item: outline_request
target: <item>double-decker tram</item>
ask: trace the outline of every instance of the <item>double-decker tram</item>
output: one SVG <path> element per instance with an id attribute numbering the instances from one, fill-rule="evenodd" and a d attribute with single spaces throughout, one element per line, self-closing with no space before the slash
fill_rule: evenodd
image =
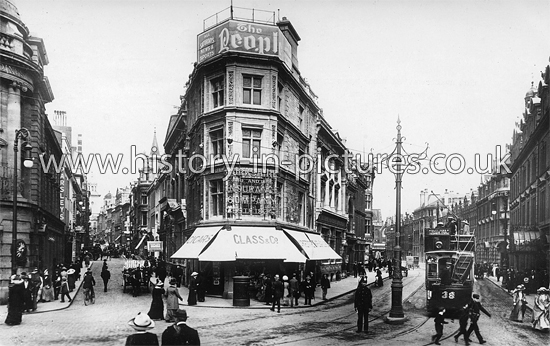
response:
<path id="1" fill-rule="evenodd" d="M 455 230 L 443 227 L 439 227 L 426 230 L 424 239 L 426 272 L 425 276 L 426 298 L 426 309 L 431 314 L 436 313 L 440 308 L 444 308 L 451 314 L 470 302 L 474 283 L 475 239 L 473 235 L 467 235 L 455 234 Z"/>

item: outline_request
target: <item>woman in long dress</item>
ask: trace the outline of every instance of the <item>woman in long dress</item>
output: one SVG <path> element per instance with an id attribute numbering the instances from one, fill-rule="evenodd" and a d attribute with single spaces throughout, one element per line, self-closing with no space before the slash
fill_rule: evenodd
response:
<path id="1" fill-rule="evenodd" d="M 176 285 L 176 281 L 177 280 L 173 279 L 169 282 L 169 286 L 164 294 L 166 298 L 166 311 L 167 309 L 165 321 L 168 322 L 174 322 L 175 318 L 175 314 L 179 307 L 179 301 L 184 299 L 180 295 Z"/>
<path id="2" fill-rule="evenodd" d="M 42 291 L 41 300 L 45 302 L 50 302 L 54 300 L 54 291 L 51 278 L 47 269 L 44 272 L 43 288 Z"/>
<path id="3" fill-rule="evenodd" d="M 533 316 L 532 327 L 537 330 L 547 331 L 550 327 L 549 309 L 550 303 L 550 289 L 542 287 L 537 290 L 537 296 L 535 297 L 533 311 Z"/>
<path id="4" fill-rule="evenodd" d="M 523 322 L 524 314 L 527 302 L 526 301 L 524 291 L 525 290 L 524 285 L 520 284 L 512 291 L 513 299 L 513 308 L 510 315 L 509 319 L 513 321 L 519 322 Z M 521 313 L 521 318 L 519 317 Z"/>
<path id="5" fill-rule="evenodd" d="M 287 306 L 290 304 L 290 298 L 289 285 L 288 278 L 285 274 L 283 277 L 283 294 L 282 305 Z"/>
<path id="6" fill-rule="evenodd" d="M 13 275 L 10 282 L 9 286 L 8 307 L 8 314 L 5 321 L 5 324 L 10 325 L 19 325 L 22 320 L 22 316 L 24 305 L 24 291 L 25 289 L 23 281 L 19 275 Z"/>
<path id="7" fill-rule="evenodd" d="M 164 316 L 164 309 L 163 296 L 165 291 L 164 288 L 164 284 L 158 280 L 158 281 L 152 290 L 152 301 L 150 309 L 147 315 L 153 320 L 162 320 Z"/>

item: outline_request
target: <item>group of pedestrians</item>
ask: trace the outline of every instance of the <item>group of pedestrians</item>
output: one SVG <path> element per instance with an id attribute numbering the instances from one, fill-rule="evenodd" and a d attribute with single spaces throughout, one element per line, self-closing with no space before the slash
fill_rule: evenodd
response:
<path id="1" fill-rule="evenodd" d="M 186 311 L 182 309 L 176 309 L 173 313 L 173 324 L 165 329 L 161 336 L 161 343 L 160 345 L 157 335 L 148 331 L 155 327 L 155 323 L 152 318 L 148 314 L 140 312 L 127 323 L 137 332 L 127 337 L 125 345 L 130 346 L 144 345 L 157 346 L 182 345 L 200 345 L 200 338 L 197 330 L 187 325 L 188 316 Z"/>
<path id="2" fill-rule="evenodd" d="M 38 304 L 50 302 L 57 300 L 64 303 L 66 297 L 68 302 L 73 301 L 70 294 L 76 287 L 76 281 L 80 279 L 80 271 L 81 265 L 79 261 L 75 261 L 68 265 L 60 264 L 55 267 L 51 275 L 49 269 L 40 270 L 36 267 L 32 268 L 31 273 L 23 272 L 11 276 L 8 289 L 8 314 L 5 323 L 9 325 L 16 325 L 22 323 L 22 314 L 26 312 L 35 312 L 38 308 Z"/>
<path id="3" fill-rule="evenodd" d="M 487 343 L 486 342 L 480 332 L 478 322 L 480 316 L 482 312 L 491 318 L 491 314 L 481 305 L 479 294 L 474 293 L 469 303 L 461 308 L 459 322 L 460 328 L 458 334 L 454 336 L 455 342 L 458 342 L 459 337 L 463 336 L 466 346 L 471 342 L 470 335 L 474 332 L 480 344 Z M 446 311 L 444 308 L 440 308 L 434 320 L 436 334 L 432 335 L 432 342 L 438 345 L 443 334 L 444 324 L 447 324 L 444 315 Z M 470 323 L 468 328 L 468 322 Z"/>
<path id="4" fill-rule="evenodd" d="M 540 287 L 536 292 L 536 296 L 534 300 L 533 313 L 531 323 L 533 329 L 541 331 L 548 331 L 550 327 L 549 309 L 550 303 L 550 290 L 545 287 Z M 526 299 L 525 286 L 521 283 L 512 291 L 513 303 L 513 307 L 509 319 L 516 322 L 523 322 L 528 303 Z"/>
<path id="5" fill-rule="evenodd" d="M 315 290 L 317 285 L 312 277 L 313 273 L 306 275 L 304 281 L 299 280 L 296 273 L 293 273 L 290 279 L 286 274 L 281 277 L 278 273 L 272 277 L 268 274 L 261 274 L 255 282 L 251 282 L 251 285 L 254 285 L 256 290 L 256 298 L 267 305 L 272 305 L 271 311 L 275 311 L 276 306 L 279 313 L 280 311 L 280 306 L 286 306 L 295 307 L 299 306 L 299 299 L 304 295 L 304 305 L 312 305 L 312 300 L 315 299 Z M 320 281 L 319 287 L 321 287 L 323 300 L 327 299 L 328 290 L 330 287 L 330 280 L 327 274 L 324 274 Z"/>

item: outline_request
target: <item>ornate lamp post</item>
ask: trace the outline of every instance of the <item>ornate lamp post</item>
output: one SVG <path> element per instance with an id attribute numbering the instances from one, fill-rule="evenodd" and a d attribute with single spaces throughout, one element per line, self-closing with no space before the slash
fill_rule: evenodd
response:
<path id="1" fill-rule="evenodd" d="M 23 140 L 22 148 L 25 152 L 25 158 L 23 162 L 24 167 L 29 168 L 33 167 L 33 162 L 30 156 L 30 150 L 32 150 L 32 146 L 28 141 L 30 134 L 26 128 L 22 128 L 15 131 L 14 148 L 13 146 L 14 154 L 14 162 L 13 185 L 13 205 L 12 236 L 12 274 L 17 274 L 17 259 L 18 255 L 17 242 L 17 214 L 18 192 L 18 154 L 19 139 Z"/>
<path id="2" fill-rule="evenodd" d="M 504 220 L 503 231 L 504 241 L 501 256 L 501 261 L 500 272 L 503 278 L 502 285 L 506 285 L 508 280 L 506 273 L 509 265 L 508 260 L 509 262 L 508 253 L 508 202 L 505 198 L 503 208 Z M 504 282 L 506 279 L 506 283 Z"/>
<path id="3" fill-rule="evenodd" d="M 402 141 L 406 138 L 401 136 L 401 122 L 398 117 L 397 124 L 397 137 L 395 141 L 396 145 L 394 152 L 390 155 L 391 161 L 394 164 L 392 173 L 395 175 L 396 191 L 396 211 L 395 234 L 394 259 L 393 264 L 394 265 L 392 286 L 392 306 L 389 315 L 385 320 L 389 324 L 403 324 L 407 319 L 404 314 L 402 303 L 402 296 L 403 290 L 401 266 L 401 248 L 400 244 L 401 230 L 401 188 L 402 178 L 407 168 L 412 162 L 407 163 L 405 159 L 410 154 L 406 153 L 403 155 Z M 415 160 L 424 160 L 427 155 L 428 145 L 421 154 L 415 156 Z"/>

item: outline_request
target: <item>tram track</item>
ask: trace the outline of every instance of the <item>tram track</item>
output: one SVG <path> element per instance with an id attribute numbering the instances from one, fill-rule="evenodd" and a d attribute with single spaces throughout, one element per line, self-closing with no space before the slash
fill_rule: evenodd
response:
<path id="1" fill-rule="evenodd" d="M 354 323 L 351 327 L 339 328 L 335 330 L 317 335 L 296 339 L 271 343 L 273 345 L 281 345 L 302 342 L 308 340 L 313 340 L 339 334 L 357 328 Z M 377 305 L 377 303 L 386 303 L 393 292 L 391 290 L 380 295 L 373 297 L 373 305 Z M 356 315 L 356 311 L 322 322 L 326 324 L 336 323 L 340 320 Z M 423 322 L 413 327 L 399 333 L 398 336 L 405 335 L 417 330 L 429 320 L 427 317 Z M 369 323 L 379 320 L 391 311 L 390 309 L 373 316 L 369 315 Z M 422 284 L 405 298 L 404 301 L 408 300 L 424 287 L 424 284 Z M 412 284 L 412 279 L 411 282 L 405 284 L 403 287 L 405 287 Z M 388 277 L 385 281 L 390 281 Z M 394 335 L 388 339 L 395 337 Z"/>

